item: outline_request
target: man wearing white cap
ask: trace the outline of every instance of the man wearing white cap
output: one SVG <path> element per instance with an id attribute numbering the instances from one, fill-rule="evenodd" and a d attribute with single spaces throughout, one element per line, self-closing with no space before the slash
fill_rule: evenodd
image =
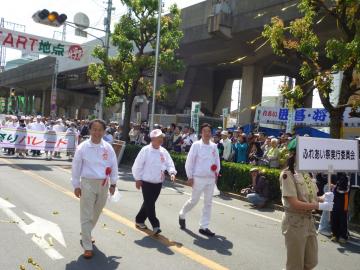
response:
<path id="1" fill-rule="evenodd" d="M 222 131 L 221 134 L 222 139 L 221 139 L 220 143 L 222 143 L 224 147 L 223 155 L 223 159 L 226 161 L 230 161 L 231 156 L 232 152 L 232 144 L 231 140 L 230 140 L 228 135 L 228 131 L 224 130 L 226 131 Z"/>
<path id="2" fill-rule="evenodd" d="M 147 146 L 143 147 L 136 158 L 132 168 L 132 172 L 135 180 L 136 180 L 136 189 L 142 189 L 143 199 L 144 201 L 139 212 L 136 217 L 136 227 L 140 229 L 147 229 L 144 221 L 148 218 L 153 228 L 155 236 L 161 232 L 160 223 L 156 216 L 155 204 L 161 191 L 163 181 L 165 180 L 165 170 L 171 175 L 171 181 L 175 181 L 176 170 L 174 164 L 174 163 L 166 149 L 162 147 L 164 135 L 160 129 L 156 129 L 150 132 L 151 143 Z"/>

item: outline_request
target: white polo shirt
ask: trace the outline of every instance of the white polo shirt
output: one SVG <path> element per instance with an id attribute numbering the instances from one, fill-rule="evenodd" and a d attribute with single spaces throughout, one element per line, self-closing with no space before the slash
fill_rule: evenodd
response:
<path id="1" fill-rule="evenodd" d="M 216 172 L 218 174 L 220 170 L 220 161 L 218 149 L 216 144 L 210 141 L 209 144 L 205 144 L 202 139 L 192 144 L 186 160 L 185 167 L 186 173 L 188 178 L 199 177 L 204 177 L 215 178 L 215 172 L 210 169 L 214 164 L 217 167 Z"/>
<path id="2" fill-rule="evenodd" d="M 80 187 L 80 179 L 83 178 L 103 180 L 106 179 L 106 168 L 109 167 L 111 168 L 110 180 L 112 184 L 116 184 L 118 177 L 118 164 L 116 154 L 112 146 L 108 143 L 103 140 L 98 144 L 91 143 L 91 139 L 88 139 L 80 144 L 77 149 L 74 156 L 72 163 L 72 177 L 71 181 L 74 188 Z"/>
<path id="3" fill-rule="evenodd" d="M 176 171 L 174 163 L 170 155 L 166 149 L 160 146 L 160 148 L 156 149 L 150 144 L 142 148 L 136 158 L 132 168 L 132 173 L 135 180 L 140 180 L 151 183 L 162 183 L 164 180 L 164 172 L 167 171 L 171 174 L 176 175 Z"/>

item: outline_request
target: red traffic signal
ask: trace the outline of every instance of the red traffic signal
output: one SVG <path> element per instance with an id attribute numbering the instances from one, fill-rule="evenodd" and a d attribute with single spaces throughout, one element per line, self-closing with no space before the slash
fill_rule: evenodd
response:
<path id="1" fill-rule="evenodd" d="M 62 25 L 66 22 L 67 18 L 68 17 L 64 14 L 60 14 L 60 15 L 56 12 L 54 12 L 54 11 L 50 13 L 47 9 L 42 9 L 44 10 L 37 11 L 32 17 L 35 22 L 51 26 L 56 27 L 58 27 Z"/>

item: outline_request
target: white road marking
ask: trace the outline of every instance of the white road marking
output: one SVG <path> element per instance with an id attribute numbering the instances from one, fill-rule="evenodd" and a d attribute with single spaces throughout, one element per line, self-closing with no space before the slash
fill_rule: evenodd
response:
<path id="1" fill-rule="evenodd" d="M 55 250 L 45 238 L 46 234 L 52 237 L 58 241 L 62 245 L 66 248 L 66 244 L 61 230 L 57 224 L 25 212 L 23 213 L 33 220 L 32 224 L 27 224 L 18 216 L 10 209 L 16 207 L 16 206 L 1 198 L 0 199 L 0 208 L 9 218 L 12 222 L 16 223 L 19 228 L 26 234 L 33 234 L 32 241 L 42 249 L 51 259 L 55 260 L 59 260 L 65 258 L 56 250 Z"/>
<path id="2" fill-rule="evenodd" d="M 233 206 L 227 204 L 214 200 L 213 199 L 213 203 L 230 208 L 238 211 L 252 215 L 263 218 L 279 223 L 281 223 L 281 221 L 282 220 L 270 217 L 269 217 L 265 215 L 248 210 Z M 167 187 L 165 187 L 165 189 L 174 191 L 179 192 L 186 195 L 191 196 L 191 193 L 188 193 L 183 191 L 179 191 L 178 189 Z M 347 242 L 347 243 L 360 247 L 360 243 L 355 242 L 351 240 Z M 355 233 L 354 233 L 351 233 L 357 236 L 359 235 Z M 203 200 L 203 197 L 200 198 Z"/>

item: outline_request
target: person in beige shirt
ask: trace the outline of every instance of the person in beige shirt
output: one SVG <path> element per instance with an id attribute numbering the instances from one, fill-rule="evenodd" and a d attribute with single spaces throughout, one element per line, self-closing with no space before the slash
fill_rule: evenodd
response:
<path id="1" fill-rule="evenodd" d="M 318 248 L 317 237 L 314 219 L 312 215 L 312 210 L 322 210 L 331 211 L 333 207 L 333 193 L 329 192 L 321 197 L 317 197 L 317 187 L 314 179 L 307 173 L 295 171 L 296 138 L 288 146 L 290 154 L 288 161 L 288 167 L 283 170 L 280 175 L 280 183 L 282 194 L 282 201 L 284 208 L 284 212 L 282 220 L 282 233 L 285 238 L 285 244 L 287 253 L 286 270 L 298 270 L 311 269 L 315 268 L 318 263 Z"/>

